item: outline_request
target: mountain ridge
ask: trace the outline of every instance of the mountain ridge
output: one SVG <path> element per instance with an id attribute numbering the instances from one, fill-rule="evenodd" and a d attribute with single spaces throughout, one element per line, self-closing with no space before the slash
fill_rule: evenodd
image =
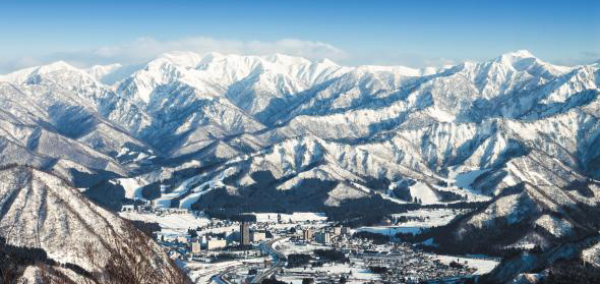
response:
<path id="1" fill-rule="evenodd" d="M 22 271 L 19 281 L 41 282 L 40 274 L 44 274 L 51 279 L 81 283 L 90 281 L 98 283 L 112 283 L 125 280 L 129 283 L 186 283 L 186 279 L 159 246 L 125 220 L 93 204 L 83 196 L 65 180 L 48 172 L 25 166 L 7 165 L 0 168 L 0 178 L 2 182 L 0 204 L 0 238 L 1 242 L 0 253 L 4 259 L 7 255 L 9 263 L 2 263 L 3 277 L 7 267 Z M 32 275 L 26 271 L 31 270 L 41 272 Z"/>
<path id="2" fill-rule="evenodd" d="M 372 219 L 418 206 L 472 207 L 476 209 L 439 230 L 450 230 L 431 237 L 445 248 L 463 248 L 462 252 L 500 254 L 510 250 L 537 247 L 544 249 L 588 235 L 599 225 L 581 218 L 597 208 L 600 198 L 600 67 L 597 63 L 570 67 L 552 65 L 521 49 L 483 62 L 466 62 L 452 66 L 416 69 L 398 66 L 341 66 L 327 60 L 315 61 L 283 55 L 257 56 L 210 54 L 203 56 L 187 52 L 167 53 L 135 69 L 117 65 L 80 69 L 63 62 L 25 69 L 0 77 L 0 165 L 19 163 L 42 168 L 70 181 L 92 200 L 115 211 L 130 198 L 142 198 L 160 207 L 180 207 L 221 214 L 236 214 L 245 212 L 320 211 L 339 221 Z M 377 213 L 363 209 L 378 208 Z"/>

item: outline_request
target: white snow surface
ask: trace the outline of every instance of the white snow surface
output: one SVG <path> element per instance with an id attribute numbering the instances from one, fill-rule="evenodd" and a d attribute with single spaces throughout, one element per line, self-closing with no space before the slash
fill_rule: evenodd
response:
<path id="1" fill-rule="evenodd" d="M 323 221 L 327 220 L 327 216 L 323 213 L 303 212 L 296 212 L 291 214 L 269 213 L 248 213 L 256 216 L 256 221 L 260 223 L 266 223 L 277 222 L 279 215 L 282 221 L 288 222 L 292 221 L 293 222 L 316 221 Z"/>
<path id="2" fill-rule="evenodd" d="M 54 172 L 71 182 L 81 182 L 83 174 L 120 179 L 128 197 L 140 198 L 139 186 L 156 182 L 165 190 L 155 203 L 166 208 L 178 201 L 180 207 L 187 208 L 216 189 L 223 189 L 231 196 L 238 196 L 243 188 L 256 183 L 253 177 L 258 173 L 270 173 L 276 181 L 273 188 L 279 193 L 292 195 L 315 188 L 323 190 L 314 201 L 326 206 L 340 206 L 344 201 L 381 195 L 387 202 L 404 203 L 389 185 L 405 184 L 412 198 L 416 197 L 424 204 L 495 200 L 487 209 L 466 221 L 477 228 L 493 227 L 500 218 L 514 225 L 530 216 L 541 217 L 540 208 L 556 211 L 580 203 L 595 205 L 600 201 L 600 188 L 590 182 L 591 197 L 576 191 L 564 192 L 573 184 L 597 180 L 600 136 L 600 67 L 598 63 L 569 67 L 553 65 L 523 49 L 481 62 L 467 62 L 451 66 L 417 69 L 398 66 L 341 66 L 328 60 L 315 61 L 285 55 L 253 56 L 214 53 L 203 55 L 187 52 L 169 52 L 141 66 L 109 65 L 80 69 L 61 61 L 0 76 L 0 165 L 19 163 Z M 516 188 L 522 192 L 495 199 L 491 198 Z M 199 172 L 192 175 L 178 175 L 187 170 Z M 444 193 L 460 200 L 443 200 Z"/>
<path id="3" fill-rule="evenodd" d="M 478 269 L 473 275 L 483 275 L 493 270 L 500 262 L 501 260 L 487 257 L 469 257 L 457 256 L 439 255 L 431 254 L 431 256 L 439 260 L 443 263 L 447 265 L 454 261 L 458 262 L 462 264 L 466 263 L 467 266 L 472 267 Z"/>
<path id="4" fill-rule="evenodd" d="M 134 241 L 136 247 L 145 253 L 144 257 L 152 262 L 153 267 L 160 273 L 175 269 L 170 264 L 167 257 L 159 246 L 148 238 L 136 239 L 134 229 L 121 218 L 95 205 L 80 194 L 78 189 L 72 187 L 55 175 L 24 166 L 15 166 L 0 170 L 0 179 L 3 183 L 0 187 L 0 206 L 3 210 L 0 214 L 0 236 L 6 240 L 8 244 L 19 247 L 37 248 L 45 251 L 50 258 L 61 264 L 75 264 L 89 271 L 101 271 L 110 260 L 112 251 L 117 250 L 116 243 L 121 244 L 125 247 L 132 246 Z M 90 249 L 93 255 L 87 254 Z"/>
<path id="5" fill-rule="evenodd" d="M 198 216 L 191 213 L 173 214 L 164 213 L 163 215 L 159 215 L 152 213 L 126 212 L 120 212 L 120 216 L 129 220 L 136 220 L 151 223 L 158 223 L 163 232 L 174 234 L 187 234 L 187 229 L 194 229 L 198 227 L 204 226 L 210 223 L 210 220 L 204 216 Z"/>
<path id="6" fill-rule="evenodd" d="M 120 178 L 122 179 L 117 179 L 117 180 L 125 190 L 125 197 L 131 199 L 143 199 L 143 197 L 141 193 L 141 188 L 145 185 L 145 181 L 135 178 Z"/>

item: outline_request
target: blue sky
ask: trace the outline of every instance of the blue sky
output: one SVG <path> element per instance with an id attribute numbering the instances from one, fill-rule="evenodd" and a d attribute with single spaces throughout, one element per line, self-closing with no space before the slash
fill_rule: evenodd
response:
<path id="1" fill-rule="evenodd" d="M 62 59 L 78 65 L 102 64 L 114 62 L 138 63 L 171 49 L 196 51 L 201 53 L 211 51 L 249 54 L 286 53 L 315 59 L 327 57 L 342 64 L 352 65 L 365 64 L 404 65 L 414 67 L 449 64 L 469 60 L 485 60 L 510 51 L 527 49 L 540 58 L 553 63 L 569 65 L 587 63 L 600 59 L 600 1 L 486 1 L 332 1 L 151 1 L 23 1 L 3 0 L 0 6 L 0 72 Z"/>

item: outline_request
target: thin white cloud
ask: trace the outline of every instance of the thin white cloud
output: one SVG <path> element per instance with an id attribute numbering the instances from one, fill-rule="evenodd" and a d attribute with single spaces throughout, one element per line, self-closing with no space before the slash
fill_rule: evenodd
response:
<path id="1" fill-rule="evenodd" d="M 174 41 L 161 41 L 151 38 L 140 38 L 130 43 L 118 46 L 109 46 L 99 48 L 93 51 L 93 55 L 103 58 L 112 58 L 128 60 L 136 60 L 153 58 L 163 53 L 176 50 L 185 51 L 193 51 L 201 54 L 210 52 L 231 53 L 249 55 L 263 55 L 276 53 L 280 53 L 312 59 L 328 58 L 334 60 L 341 60 L 348 56 L 345 51 L 330 44 L 321 42 L 300 40 L 298 39 L 284 39 L 276 41 L 254 41 L 222 40 L 205 37 L 192 37 Z"/>
<path id="2" fill-rule="evenodd" d="M 443 66 L 456 64 L 461 61 L 440 57 L 430 57 L 415 53 L 409 52 L 379 51 L 381 52 L 364 54 L 357 54 L 352 57 L 352 63 L 359 65 L 365 64 L 386 65 L 400 65 L 414 68 L 433 67 L 443 67 Z"/>
<path id="3" fill-rule="evenodd" d="M 21 58 L 9 59 L 0 59 L 0 74 L 29 67 L 40 65 L 46 63 L 46 61 L 31 57 L 19 57 Z"/>
<path id="4" fill-rule="evenodd" d="M 44 64 L 60 60 L 64 60 L 78 67 L 87 67 L 97 64 L 121 63 L 127 65 L 141 64 L 166 52 L 177 51 L 190 51 L 202 54 L 212 52 L 228 54 L 255 55 L 267 55 L 277 53 L 303 57 L 313 60 L 326 58 L 345 65 L 401 65 L 415 68 L 426 67 L 438 67 L 455 64 L 465 61 L 466 58 L 449 58 L 424 56 L 423 54 L 388 50 L 352 53 L 328 43 L 290 38 L 273 41 L 264 41 L 254 40 L 248 41 L 220 39 L 199 36 L 197 37 L 188 37 L 177 40 L 159 40 L 152 38 L 144 37 L 119 45 L 105 46 L 83 50 L 56 53 L 35 57 L 13 58 L 0 58 L 0 75 L 5 73 L 24 68 Z M 551 62 L 564 65 L 587 64 L 600 59 L 599 52 L 583 52 L 571 58 L 554 58 Z"/>
<path id="5" fill-rule="evenodd" d="M 0 73 L 60 60 L 64 60 L 79 67 L 86 67 L 97 64 L 121 63 L 126 64 L 138 64 L 155 58 L 161 54 L 173 51 L 190 51 L 202 54 L 213 52 L 228 54 L 257 55 L 267 55 L 277 53 L 303 57 L 313 60 L 326 58 L 336 61 L 345 61 L 349 55 L 343 50 L 327 43 L 315 41 L 309 41 L 291 38 L 274 41 L 256 41 L 225 40 L 206 37 L 191 37 L 169 41 L 162 41 L 145 37 L 120 45 L 99 47 L 94 49 L 51 54 L 37 58 L 22 58 L 11 60 L 0 60 Z"/>
<path id="6" fill-rule="evenodd" d="M 583 51 L 572 57 L 564 58 L 557 58 L 552 61 L 555 63 L 561 65 L 569 66 L 578 65 L 582 65 L 589 64 L 595 62 L 600 61 L 600 52 L 588 51 Z"/>

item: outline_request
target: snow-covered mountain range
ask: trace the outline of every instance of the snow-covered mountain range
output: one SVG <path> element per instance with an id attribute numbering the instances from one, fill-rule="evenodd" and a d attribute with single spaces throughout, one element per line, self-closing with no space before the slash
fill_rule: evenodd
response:
<path id="1" fill-rule="evenodd" d="M 213 185 L 233 175 L 232 186 L 222 185 L 231 191 L 253 183 L 252 172 L 270 171 L 276 180 L 286 179 L 276 189 L 289 191 L 308 178 L 341 182 L 335 189 L 351 196 L 360 196 L 373 190 L 367 179 L 385 180 L 386 195 L 394 199 L 394 192 L 405 187 L 424 203 L 442 202 L 440 190 L 456 193 L 467 199 L 485 199 L 501 192 L 502 188 L 524 182 L 539 186 L 563 187 L 574 180 L 598 179 L 598 128 L 600 67 L 598 63 L 572 67 L 555 66 L 537 58 L 527 51 L 516 51 L 479 64 L 470 62 L 442 68 L 413 69 L 405 67 L 370 66 L 344 67 L 327 60 L 315 62 L 285 55 L 249 56 L 210 54 L 203 56 L 186 52 L 169 53 L 136 68 L 113 65 L 79 69 L 61 61 L 0 76 L 2 160 L 7 163 L 16 161 L 59 171 L 72 176 L 74 172 L 112 173 L 121 177 L 141 176 L 138 181 L 146 183 L 168 178 L 172 172 L 189 167 L 214 166 L 204 177 L 194 177 Z M 191 194 L 184 204 L 194 203 L 197 194 Z M 185 192 L 200 190 L 187 186 Z M 477 183 L 465 184 L 478 176 Z"/>
<path id="2" fill-rule="evenodd" d="M 316 210 L 338 207 L 353 201 L 378 198 L 391 205 L 413 203 L 430 204 L 487 201 L 486 208 L 463 220 L 456 238 L 500 223 L 507 224 L 567 223 L 574 227 L 581 225 L 564 213 L 566 208 L 597 205 L 600 198 L 600 63 L 568 67 L 550 64 L 523 50 L 505 54 L 484 62 L 466 62 L 455 66 L 416 69 L 397 66 L 340 66 L 328 60 L 315 61 L 278 54 L 271 56 L 249 56 L 176 52 L 165 54 L 141 66 L 122 66 L 118 64 L 79 69 L 61 61 L 0 76 L 0 164 L 19 163 L 53 171 L 82 188 L 111 184 L 123 187 L 123 197 L 151 199 L 161 206 L 257 210 Z M 541 237 L 528 235 L 514 243 L 544 243 Z"/>

